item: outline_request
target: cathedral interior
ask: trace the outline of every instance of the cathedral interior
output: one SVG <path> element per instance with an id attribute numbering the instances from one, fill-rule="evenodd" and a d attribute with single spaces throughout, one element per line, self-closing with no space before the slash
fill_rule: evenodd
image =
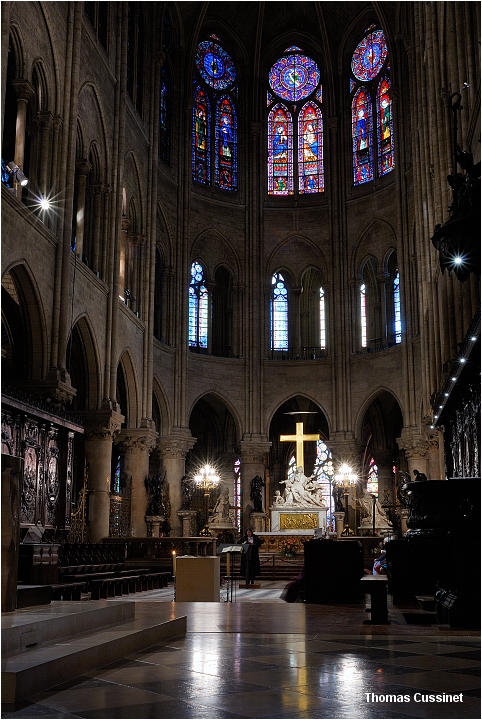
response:
<path id="1" fill-rule="evenodd" d="M 2 2 L 2 618 L 43 600 L 18 588 L 59 585 L 59 567 L 73 565 L 74 548 L 104 548 L 165 572 L 176 553 L 208 553 L 211 543 L 234 542 L 250 527 L 266 535 L 264 548 L 279 559 L 279 538 L 269 536 L 276 501 L 289 506 L 288 486 L 300 458 L 295 431 L 315 439 L 301 441 L 304 474 L 315 482 L 326 511 L 325 537 L 338 545 L 362 534 L 364 552 L 388 535 L 389 598 L 432 595 L 445 636 L 458 632 L 455 648 L 465 665 L 434 663 L 426 671 L 457 669 L 466 684 L 438 686 L 425 678 L 413 687 L 469 693 L 458 717 L 478 717 L 473 659 L 480 602 L 480 227 L 480 4 L 472 2 L 7 2 Z M 172 698 L 156 709 L 126 700 L 125 715 L 78 705 L 44 717 L 274 717 L 348 717 L 332 697 L 323 709 L 313 701 L 261 700 L 256 705 L 174 707 Z M 254 632 L 270 654 L 267 632 L 306 633 L 306 641 L 316 638 L 316 613 L 301 631 L 294 616 L 306 605 L 278 606 L 292 630 L 247 629 L 246 644 L 254 653 Z M 343 464 L 357 477 L 351 489 L 336 483 Z M 295 538 L 311 522 L 306 513 L 290 519 Z M 215 651 L 214 619 L 206 620 L 206 652 Z M 368 705 L 356 717 L 383 717 Z M 395 707 L 385 717 L 416 717 Z M 182 652 L 198 648 L 194 630 Z M 216 480 L 199 480 L 208 464 Z M 426 705 L 426 718 L 444 710 Z"/>

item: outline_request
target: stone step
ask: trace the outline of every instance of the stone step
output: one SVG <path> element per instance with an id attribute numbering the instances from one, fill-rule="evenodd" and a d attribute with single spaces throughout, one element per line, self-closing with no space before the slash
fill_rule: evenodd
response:
<path id="1" fill-rule="evenodd" d="M 184 635 L 186 631 L 186 615 L 160 622 L 157 618 L 142 615 L 116 627 L 111 627 L 64 638 L 59 642 L 47 643 L 3 659 L 2 674 L 2 703 L 12 704 L 22 699 L 31 698 L 34 694 L 73 679 L 94 668 L 109 664 L 128 655 L 157 643 Z"/>
<path id="2" fill-rule="evenodd" d="M 49 604 L 52 599 L 52 590 L 50 586 L 46 585 L 35 585 L 17 584 L 17 608 L 23 608 L 45 604 Z"/>
<path id="3" fill-rule="evenodd" d="M 113 601 L 100 600 L 87 602 L 73 601 L 55 601 L 47 606 L 39 606 L 18 610 L 14 613 L 3 615 L 1 635 L 2 651 L 4 658 L 19 653 L 29 648 L 71 636 L 75 633 L 82 633 L 121 624 L 134 618 L 135 610 L 134 604 L 126 601 Z"/>

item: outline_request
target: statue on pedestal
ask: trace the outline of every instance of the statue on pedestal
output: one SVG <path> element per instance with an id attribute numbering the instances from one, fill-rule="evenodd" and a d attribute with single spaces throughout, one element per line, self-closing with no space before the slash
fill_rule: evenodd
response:
<path id="1" fill-rule="evenodd" d="M 254 512 L 263 512 L 262 503 L 262 488 L 265 483 L 263 479 L 258 475 L 257 475 L 251 479 L 250 499 L 251 499 L 253 503 L 253 508 Z"/>
<path id="2" fill-rule="evenodd" d="M 224 524 L 228 523 L 232 524 L 230 520 L 229 512 L 230 508 L 229 493 L 228 487 L 223 487 L 216 503 L 212 511 L 209 516 L 209 524 Z"/>
<path id="3" fill-rule="evenodd" d="M 305 477 L 302 466 L 298 466 L 294 472 L 293 477 L 280 482 L 286 486 L 282 497 L 283 504 L 295 506 L 323 506 L 323 502 L 320 485 L 315 479 L 313 475 L 309 477 Z"/>
<path id="4" fill-rule="evenodd" d="M 378 499 L 377 497 L 374 502 L 374 496 L 367 492 L 366 488 L 363 488 L 361 496 L 357 498 L 360 510 L 365 514 L 361 521 L 360 526 L 362 528 L 373 528 L 373 511 L 375 511 L 375 528 L 379 529 L 382 528 L 391 529 L 392 525 Z"/>

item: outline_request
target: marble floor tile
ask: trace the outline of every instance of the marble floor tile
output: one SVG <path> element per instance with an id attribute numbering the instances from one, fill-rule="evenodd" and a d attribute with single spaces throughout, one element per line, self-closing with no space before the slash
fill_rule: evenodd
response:
<path id="1" fill-rule="evenodd" d="M 400 675 L 396 677 L 388 675 L 385 677 L 386 683 L 393 679 L 398 684 L 424 691 L 429 688 L 433 692 L 459 693 L 463 691 L 480 687 L 480 678 L 460 673 L 451 673 L 447 671 L 435 671 L 431 672 L 413 672 Z"/>

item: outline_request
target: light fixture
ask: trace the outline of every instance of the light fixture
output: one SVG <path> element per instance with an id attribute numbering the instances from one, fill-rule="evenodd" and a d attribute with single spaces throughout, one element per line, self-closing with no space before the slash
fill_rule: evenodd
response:
<path id="1" fill-rule="evenodd" d="M 210 490 L 216 487 L 219 483 L 220 479 L 214 467 L 207 463 L 200 468 L 193 478 L 194 482 L 202 489 L 204 494 L 205 516 L 205 524 L 200 534 L 203 535 L 211 535 L 208 525 L 209 517 L 209 498 Z"/>
<path id="2" fill-rule="evenodd" d="M 470 340 L 473 342 L 475 342 L 477 339 L 477 337 L 475 336 L 471 336 Z"/>
<path id="3" fill-rule="evenodd" d="M 462 257 L 460 256 L 455 256 L 453 260 L 453 264 L 457 266 L 458 266 L 462 265 L 464 261 Z"/>
<path id="4" fill-rule="evenodd" d="M 463 358 L 463 357 L 459 359 L 459 362 L 463 364 L 464 363 L 466 362 L 466 358 Z"/>
<path id="5" fill-rule="evenodd" d="M 456 383 L 457 377 L 453 377 L 451 379 L 454 383 L 455 381 Z"/>
<path id="6" fill-rule="evenodd" d="M 449 397 L 449 393 L 447 392 L 445 392 L 444 395 L 445 397 Z"/>
<path id="7" fill-rule="evenodd" d="M 443 409 L 443 406 L 441 405 L 439 405 L 439 409 Z"/>
<path id="8" fill-rule="evenodd" d="M 11 161 L 6 166 L 10 173 L 21 186 L 24 187 L 28 184 L 28 179 L 17 164 L 13 161 Z"/>
<path id="9" fill-rule="evenodd" d="M 41 197 L 38 203 L 41 210 L 46 211 L 51 209 L 51 204 L 49 200 L 47 198 Z"/>
<path id="10" fill-rule="evenodd" d="M 438 419 L 438 415 L 434 415 L 434 418 L 435 420 Z"/>
<path id="11" fill-rule="evenodd" d="M 352 535 L 353 533 L 349 526 L 348 517 L 348 495 L 350 487 L 356 485 L 358 478 L 352 469 L 347 463 L 343 463 L 334 477 L 334 483 L 344 488 L 345 506 L 345 516 L 344 529 L 342 535 Z"/>
<path id="12" fill-rule="evenodd" d="M 434 424 L 430 425 L 430 429 L 434 429 L 434 425 L 432 425 Z"/>

